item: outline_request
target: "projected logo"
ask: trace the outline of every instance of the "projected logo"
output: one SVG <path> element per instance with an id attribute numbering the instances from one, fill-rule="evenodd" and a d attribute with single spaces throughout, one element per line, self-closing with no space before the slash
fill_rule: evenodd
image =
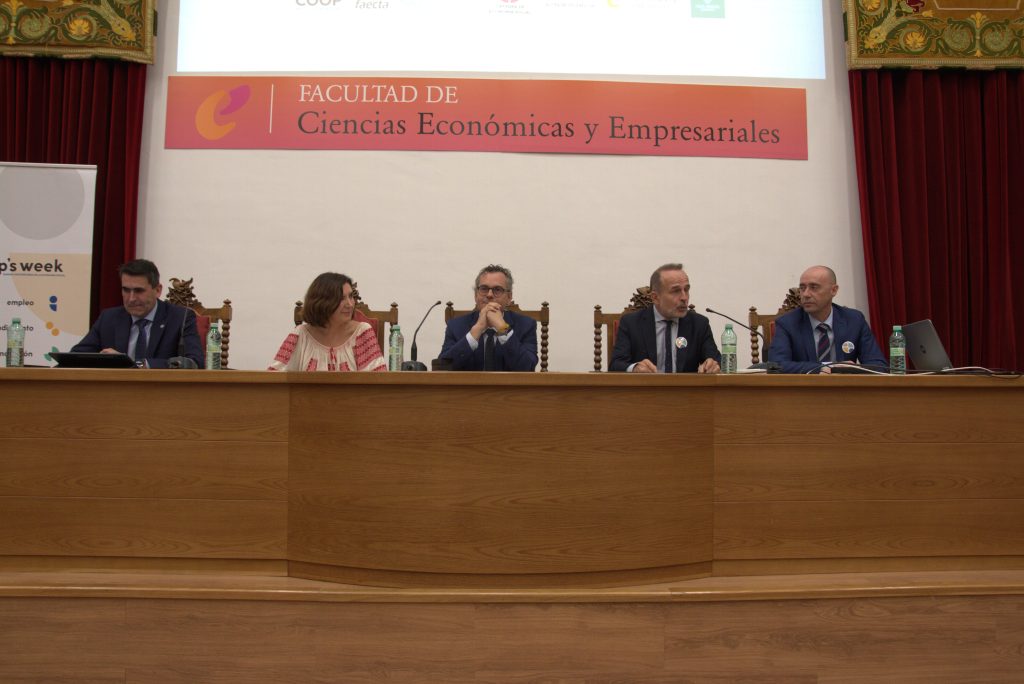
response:
<path id="1" fill-rule="evenodd" d="M 695 18 L 725 18 L 725 13 L 724 0 L 691 0 L 691 16 Z"/>
<path id="2" fill-rule="evenodd" d="M 235 115 L 247 104 L 251 96 L 250 86 L 242 85 L 228 91 L 222 90 L 216 91 L 203 100 L 197 109 L 195 116 L 195 124 L 197 132 L 206 140 L 213 141 L 223 138 L 234 130 L 236 126 Z"/>
<path id="3" fill-rule="evenodd" d="M 530 9 L 528 4 L 529 0 L 492 0 L 493 4 L 490 13 L 495 14 L 528 14 Z"/>

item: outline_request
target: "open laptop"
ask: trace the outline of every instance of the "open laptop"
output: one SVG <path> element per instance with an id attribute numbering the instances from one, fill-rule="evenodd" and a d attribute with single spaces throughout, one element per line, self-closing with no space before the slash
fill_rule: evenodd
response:
<path id="1" fill-rule="evenodd" d="M 953 367 L 930 319 L 926 319 L 901 326 L 906 340 L 906 348 L 915 369 L 919 371 L 940 371 Z"/>
<path id="2" fill-rule="evenodd" d="M 135 363 L 128 355 L 120 353 L 78 352 L 51 352 L 50 356 L 56 361 L 59 368 L 124 368 L 135 367 Z"/>

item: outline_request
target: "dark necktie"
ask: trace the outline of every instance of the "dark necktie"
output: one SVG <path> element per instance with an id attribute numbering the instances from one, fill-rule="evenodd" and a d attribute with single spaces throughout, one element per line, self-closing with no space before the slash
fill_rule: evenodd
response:
<path id="1" fill-rule="evenodd" d="M 665 343 L 664 364 L 663 373 L 672 373 L 674 369 L 673 365 L 674 343 L 672 333 L 672 321 L 666 318 L 665 323 Z"/>
<path id="2" fill-rule="evenodd" d="M 820 334 L 817 346 L 817 357 L 819 362 L 823 363 L 831 360 L 831 345 L 829 337 L 829 325 L 821 323 L 816 327 Z"/>
<path id="3" fill-rule="evenodd" d="M 148 346 L 147 326 L 149 325 L 150 321 L 146 319 L 140 319 L 134 323 L 138 328 L 138 334 L 135 349 L 135 360 L 138 361 L 144 360 L 147 356 Z"/>
<path id="4" fill-rule="evenodd" d="M 496 369 L 495 356 L 495 331 L 490 329 L 485 332 L 484 355 L 484 371 L 492 371 Z"/>

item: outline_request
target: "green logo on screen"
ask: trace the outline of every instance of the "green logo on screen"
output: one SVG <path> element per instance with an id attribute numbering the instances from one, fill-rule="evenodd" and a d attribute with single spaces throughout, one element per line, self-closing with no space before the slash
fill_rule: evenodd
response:
<path id="1" fill-rule="evenodd" d="M 691 16 L 695 18 L 725 18 L 725 7 L 724 9 L 725 0 L 691 0 Z"/>

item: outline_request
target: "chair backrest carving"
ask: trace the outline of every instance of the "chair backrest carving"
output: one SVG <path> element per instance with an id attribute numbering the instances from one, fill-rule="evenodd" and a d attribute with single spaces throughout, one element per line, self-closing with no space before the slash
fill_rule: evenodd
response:
<path id="1" fill-rule="evenodd" d="M 223 300 L 222 306 L 214 308 L 204 306 L 195 296 L 193 289 L 194 278 L 183 280 L 172 277 L 166 298 L 167 302 L 192 309 L 197 316 L 197 328 L 200 334 L 200 343 L 205 352 L 206 340 L 206 333 L 209 329 L 209 323 L 213 320 L 219 321 L 221 326 L 221 368 L 228 368 L 230 341 L 230 331 L 233 312 L 231 301 L 227 299 Z M 205 317 L 205 324 L 199 325 L 204 321 L 201 317 Z"/>
<path id="2" fill-rule="evenodd" d="M 549 303 L 544 301 L 539 310 L 523 310 L 513 300 L 506 309 L 530 317 L 538 323 L 540 328 L 539 334 L 540 372 L 548 372 L 549 330 Z M 453 302 L 449 301 L 446 305 L 444 317 L 446 323 L 454 318 L 470 313 L 473 309 L 461 310 L 454 309 Z"/>
<path id="3" fill-rule="evenodd" d="M 606 363 L 610 367 L 611 357 L 614 346 L 619 321 L 623 315 L 646 308 L 653 305 L 650 286 L 643 286 L 637 288 L 631 297 L 629 305 L 620 312 L 616 313 L 603 313 L 601 305 L 594 305 L 594 371 L 598 372 L 602 371 L 602 326 L 604 326 L 607 340 Z M 691 303 L 688 308 L 692 312 L 696 307 Z"/>
<path id="4" fill-rule="evenodd" d="M 799 289 L 794 287 L 788 290 L 783 302 L 775 314 L 757 314 L 757 307 L 751 306 L 749 310 L 748 321 L 749 327 L 753 329 L 750 334 L 751 340 L 751 363 L 760 363 L 759 335 L 755 332 L 760 328 L 764 336 L 764 345 L 765 353 L 770 346 L 774 331 L 774 321 L 780 316 L 800 306 Z"/>

